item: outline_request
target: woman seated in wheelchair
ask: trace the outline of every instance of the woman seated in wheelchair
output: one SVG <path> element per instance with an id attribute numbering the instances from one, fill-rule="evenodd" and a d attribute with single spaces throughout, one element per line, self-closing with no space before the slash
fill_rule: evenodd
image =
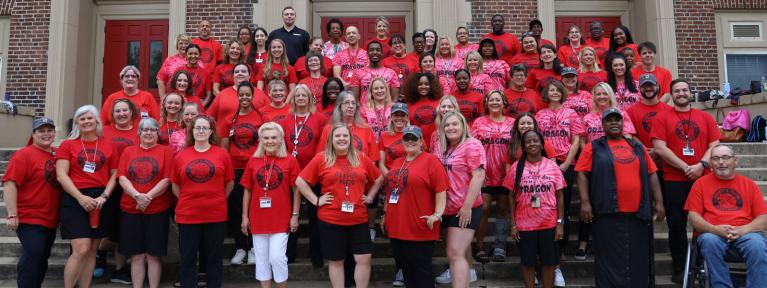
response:
<path id="1" fill-rule="evenodd" d="M 725 261 L 725 254 L 728 248 L 734 248 L 741 253 L 747 269 L 747 287 L 763 287 L 767 281 L 767 240 L 763 233 L 767 226 L 767 206 L 760 190 L 754 181 L 736 172 L 737 159 L 732 148 L 718 143 L 711 151 L 710 159 L 711 173 L 700 178 L 693 185 L 686 202 L 685 209 L 689 212 L 688 219 L 698 236 L 697 242 L 709 272 L 712 287 L 733 287 L 729 271 Z"/>

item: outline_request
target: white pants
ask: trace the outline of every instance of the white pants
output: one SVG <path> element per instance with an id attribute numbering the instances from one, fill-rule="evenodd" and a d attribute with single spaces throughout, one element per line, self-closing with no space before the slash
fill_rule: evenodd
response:
<path id="1" fill-rule="evenodd" d="M 275 283 L 282 283 L 288 279 L 288 268 L 286 252 L 288 239 L 288 233 L 276 233 L 274 234 L 258 234 L 252 235 L 256 265 L 256 279 L 260 281 L 265 281 L 274 279 Z"/>

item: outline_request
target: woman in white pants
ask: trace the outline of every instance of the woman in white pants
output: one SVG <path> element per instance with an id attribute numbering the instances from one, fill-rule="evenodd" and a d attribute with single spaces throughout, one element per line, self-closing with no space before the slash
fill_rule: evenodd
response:
<path id="1" fill-rule="evenodd" d="M 298 213 L 300 205 L 300 196 L 295 188 L 295 182 L 300 170 L 297 160 L 287 152 L 284 140 L 284 132 L 280 125 L 273 122 L 267 122 L 261 126 L 258 132 L 259 138 L 259 145 L 253 156 L 249 159 L 240 184 L 245 188 L 243 196 L 242 232 L 247 235 L 252 235 L 256 262 L 256 279 L 261 282 L 261 287 L 272 287 L 272 280 L 276 283 L 276 287 L 285 287 L 288 276 L 288 267 L 286 253 L 289 232 L 295 232 L 298 227 Z"/>

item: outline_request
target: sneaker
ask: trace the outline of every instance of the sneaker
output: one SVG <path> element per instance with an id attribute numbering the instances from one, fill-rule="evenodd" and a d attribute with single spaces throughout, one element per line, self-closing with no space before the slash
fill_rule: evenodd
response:
<path id="1" fill-rule="evenodd" d="M 554 286 L 559 287 L 565 287 L 565 280 L 562 273 L 560 268 L 557 268 L 555 269 Z"/>
<path id="2" fill-rule="evenodd" d="M 585 249 L 578 249 L 578 250 L 574 258 L 577 260 L 582 261 L 586 260 L 587 258 L 587 254 Z"/>
<path id="3" fill-rule="evenodd" d="M 237 249 L 235 254 L 234 255 L 231 260 L 231 264 L 236 265 L 240 265 L 244 264 L 245 258 L 247 257 L 247 253 L 245 250 L 241 249 Z"/>
<path id="4" fill-rule="evenodd" d="M 498 248 L 494 248 L 492 253 L 491 260 L 494 262 L 504 262 L 505 260 L 506 253 L 504 249 Z"/>
<path id="5" fill-rule="evenodd" d="M 374 241 L 376 234 L 376 230 L 374 229 L 370 229 L 369 228 L 370 232 L 371 241 Z"/>
<path id="6" fill-rule="evenodd" d="M 451 282 L 451 275 L 449 267 L 448 269 L 444 270 L 440 275 L 435 278 L 435 282 L 436 282 L 440 284 L 450 284 Z"/>
<path id="7" fill-rule="evenodd" d="M 255 256 L 253 249 L 252 249 L 247 252 L 247 265 L 255 265 L 256 261 Z"/>
<path id="8" fill-rule="evenodd" d="M 107 264 L 106 259 L 107 255 L 107 251 L 101 250 L 97 250 L 96 258 L 96 262 L 93 273 L 93 277 L 95 278 L 99 278 L 103 277 Z"/>
<path id="9" fill-rule="evenodd" d="M 401 287 L 405 286 L 403 273 L 401 269 L 399 269 L 395 275 L 395 278 L 392 284 L 395 287 Z"/>
<path id="10" fill-rule="evenodd" d="M 536 276 L 534 280 L 535 280 L 534 283 L 534 285 L 537 285 L 535 286 L 539 285 L 539 280 L 537 276 Z"/>
<path id="11" fill-rule="evenodd" d="M 111 284 L 112 283 L 118 283 L 122 284 L 131 285 L 132 284 L 130 272 L 129 272 L 128 268 L 122 268 L 122 269 L 114 271 L 110 279 Z"/>
<path id="12" fill-rule="evenodd" d="M 478 279 L 476 269 L 472 268 L 471 268 L 469 272 L 469 283 L 472 283 L 477 281 Z"/>

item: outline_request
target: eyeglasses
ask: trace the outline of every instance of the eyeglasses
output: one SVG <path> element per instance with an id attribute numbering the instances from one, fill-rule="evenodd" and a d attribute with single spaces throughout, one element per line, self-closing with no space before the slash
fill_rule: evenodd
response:
<path id="1" fill-rule="evenodd" d="M 140 131 L 143 133 L 153 132 L 157 132 L 159 130 L 155 128 L 142 128 Z"/>
<path id="2" fill-rule="evenodd" d="M 122 78 L 138 78 L 138 76 L 134 74 L 126 74 L 122 76 L 124 77 Z"/>
<path id="3" fill-rule="evenodd" d="M 712 162 L 723 161 L 728 161 L 736 157 L 734 156 L 728 155 L 724 155 L 722 156 L 714 156 L 710 157 L 710 161 Z"/>
<path id="4" fill-rule="evenodd" d="M 405 136 L 402 138 L 403 142 L 417 142 L 420 138 L 413 136 Z"/>
<path id="5" fill-rule="evenodd" d="M 211 130 L 211 128 L 209 127 L 205 127 L 195 126 L 197 127 L 193 127 L 193 129 L 194 131 L 203 132 Z"/>

